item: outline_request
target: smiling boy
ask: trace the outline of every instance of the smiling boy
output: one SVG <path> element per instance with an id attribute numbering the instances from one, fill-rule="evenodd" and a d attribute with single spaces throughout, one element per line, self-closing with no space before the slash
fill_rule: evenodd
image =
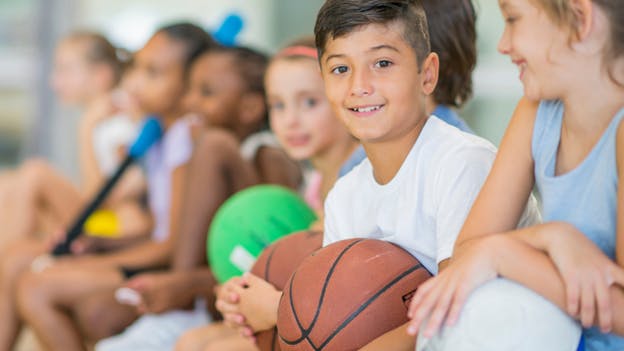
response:
<path id="1" fill-rule="evenodd" d="M 343 239 L 358 237 L 380 239 L 398 244 L 411 253 L 434 275 L 443 268 L 452 254 L 454 242 L 494 160 L 495 147 L 483 139 L 462 132 L 425 112 L 425 99 L 434 92 L 438 77 L 438 56 L 430 51 L 426 18 L 420 0 L 327 0 L 319 12 L 315 28 L 316 42 L 327 95 L 335 113 L 355 137 L 361 141 L 368 158 L 337 182 L 326 200 L 324 246 Z M 414 341 L 402 326 L 382 336 L 367 346 L 364 350 L 414 350 Z M 522 222 L 533 222 L 539 217 L 532 206 L 532 211 L 526 213 Z"/>

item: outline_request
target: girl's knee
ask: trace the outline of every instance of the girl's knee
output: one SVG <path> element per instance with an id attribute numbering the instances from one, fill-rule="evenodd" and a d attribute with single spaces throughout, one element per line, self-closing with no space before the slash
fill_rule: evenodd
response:
<path id="1" fill-rule="evenodd" d="M 175 346 L 174 351 L 201 351 L 204 349 L 205 343 L 204 339 L 201 334 L 201 329 L 197 330 L 192 330 L 185 333 L 178 339 Z"/>
<path id="2" fill-rule="evenodd" d="M 37 184 L 45 179 L 46 175 L 52 171 L 50 166 L 42 159 L 31 159 L 24 162 L 22 166 L 20 167 L 19 176 L 22 182 L 34 184 Z"/>
<path id="3" fill-rule="evenodd" d="M 30 265 L 35 256 L 36 246 L 29 241 L 23 241 L 14 243 L 2 251 L 0 262 L 0 276 L 2 287 L 14 286 L 18 278 L 21 274 L 30 270 Z"/>
<path id="4" fill-rule="evenodd" d="M 16 284 L 16 301 L 18 310 L 23 318 L 28 320 L 30 316 L 35 317 L 42 307 L 49 303 L 47 291 L 43 285 L 39 274 L 27 271 L 20 276 Z"/>

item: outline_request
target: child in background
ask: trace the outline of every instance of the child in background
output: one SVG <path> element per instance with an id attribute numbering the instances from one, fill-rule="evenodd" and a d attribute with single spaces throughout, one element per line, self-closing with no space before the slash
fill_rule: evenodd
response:
<path id="1" fill-rule="evenodd" d="M 189 119 L 183 118 L 184 110 L 181 101 L 186 88 L 186 75 L 191 62 L 205 49 L 216 45 L 209 35 L 199 27 L 185 22 L 161 28 L 136 55 L 129 78 L 129 93 L 144 113 L 158 116 L 165 131 L 163 139 L 151 148 L 146 156 L 149 203 L 155 222 L 152 239 L 128 248 L 105 254 L 63 257 L 51 266 L 39 272 L 23 272 L 24 255 L 13 257 L 14 261 L 3 260 L 3 288 L 9 287 L 2 299 L 17 302 L 20 316 L 30 325 L 45 347 L 54 350 L 81 350 L 85 349 L 78 327 L 72 319 L 71 310 L 74 303 L 89 295 L 107 290 L 111 292 L 123 281 L 124 277 L 139 270 L 165 266 L 172 252 L 185 182 L 188 165 L 192 150 Z M 19 320 L 15 316 L 2 313 L 2 328 L 12 322 L 13 331 L 17 330 Z M 3 333 L 1 343 L 10 349 L 11 336 Z M 38 248 L 40 253 L 46 252 L 46 248 Z M 111 314 L 117 306 L 111 304 Z"/>
<path id="2" fill-rule="evenodd" d="M 624 116 L 624 7 L 616 0 L 533 0 L 500 0 L 499 4 L 506 22 L 505 29 L 499 43 L 499 52 L 509 56 L 519 68 L 525 96 L 519 103 L 505 135 L 493 168 L 459 236 L 451 263 L 443 273 L 420 288 L 412 301 L 409 314 L 413 320 L 409 331 L 414 335 L 429 315 L 430 319 L 423 329 L 424 336 L 432 337 L 445 320 L 450 326 L 457 321 L 463 304 L 475 288 L 499 276 L 518 282 L 541 295 L 583 323 L 587 351 L 623 350 L 624 347 L 624 293 L 624 249 L 623 200 L 620 181 L 624 178 L 624 131 L 621 121 Z M 545 223 L 520 230 L 514 230 L 523 205 L 535 185 L 543 200 L 543 215 Z M 522 338 L 532 337 L 524 331 Z"/>
<path id="3" fill-rule="evenodd" d="M 190 88 L 185 99 L 189 110 L 203 117 L 206 128 L 201 133 L 196 150 L 192 159 L 184 205 L 185 210 L 181 221 L 171 271 L 166 272 L 141 274 L 124 283 L 124 287 L 134 289 L 141 298 L 136 310 L 141 316 L 134 324 L 121 334 L 101 341 L 95 346 L 98 351 L 128 350 L 136 347 L 153 350 L 171 350 L 182 332 L 210 321 L 205 306 L 198 303 L 194 310 L 183 310 L 192 306 L 198 296 L 213 302 L 213 288 L 215 283 L 210 269 L 207 265 L 205 245 L 210 222 L 219 206 L 234 193 L 248 186 L 260 183 L 272 183 L 294 188 L 298 185 L 300 175 L 296 163 L 286 157 L 282 150 L 276 148 L 274 138 L 263 129 L 266 125 L 266 106 L 263 82 L 267 61 L 265 56 L 253 50 L 242 47 L 225 47 L 211 50 L 199 57 L 191 69 Z"/>
<path id="4" fill-rule="evenodd" d="M 15 239 L 38 238 L 40 233 L 47 233 L 68 227 L 86 200 L 93 195 L 105 176 L 112 172 L 119 158 L 117 148 L 126 144 L 134 137 L 134 123 L 126 119 L 119 124 L 118 118 L 113 121 L 93 114 L 104 97 L 108 96 L 122 74 L 122 64 L 117 56 L 117 50 L 101 35 L 89 32 L 74 32 L 63 39 L 56 48 L 54 71 L 51 78 L 51 85 L 59 100 L 65 104 L 78 106 L 85 110 L 79 126 L 79 148 L 81 184 L 77 186 L 45 161 L 36 159 L 26 161 L 16 171 L 4 173 L 0 179 L 0 215 L 3 227 L 0 241 L 8 244 Z M 149 228 L 149 220 L 136 203 L 135 194 L 143 189 L 142 176 L 136 169 L 131 176 L 125 176 L 121 187 L 107 200 L 107 205 L 123 218 L 119 226 L 119 232 L 146 232 Z M 115 125 L 115 139 L 100 141 L 105 137 L 111 137 L 106 130 Z"/>

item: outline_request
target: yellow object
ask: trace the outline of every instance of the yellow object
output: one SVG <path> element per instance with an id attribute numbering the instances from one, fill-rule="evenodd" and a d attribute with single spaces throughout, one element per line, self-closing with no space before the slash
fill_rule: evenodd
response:
<path id="1" fill-rule="evenodd" d="M 116 215 L 113 211 L 107 210 L 98 210 L 91 215 L 87 220 L 84 225 L 83 229 L 87 235 L 101 237 L 114 238 L 119 237 L 119 221 Z"/>

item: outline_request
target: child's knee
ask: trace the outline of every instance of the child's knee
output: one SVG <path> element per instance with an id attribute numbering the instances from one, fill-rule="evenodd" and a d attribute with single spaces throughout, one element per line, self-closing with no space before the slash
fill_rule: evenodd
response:
<path id="1" fill-rule="evenodd" d="M 23 190 L 27 191 L 39 187 L 45 180 L 47 175 L 49 175 L 52 170 L 50 166 L 42 159 L 35 159 L 26 160 L 23 165 L 20 167 L 18 181 L 22 186 Z"/>
<path id="2" fill-rule="evenodd" d="M 14 286 L 16 283 L 18 278 L 22 273 L 30 270 L 30 265 L 35 256 L 29 251 L 31 251 L 27 244 L 19 242 L 12 245 L 5 250 L 2 254 L 0 262 L 0 277 L 2 286 L 5 287 Z"/>
<path id="3" fill-rule="evenodd" d="M 49 301 L 47 290 L 42 286 L 39 274 L 27 271 L 20 275 L 16 284 L 16 299 L 18 311 L 19 311 L 21 316 L 27 319 L 31 316 L 36 316 L 41 307 L 47 304 Z"/>
<path id="4" fill-rule="evenodd" d="M 89 340 L 96 341 L 122 332 L 125 326 L 121 326 L 121 320 L 117 318 L 110 318 L 110 311 L 109 304 L 104 301 L 98 295 L 86 298 L 78 302 L 73 309 L 73 315 L 77 324 L 81 327 L 82 335 Z"/>
<path id="5" fill-rule="evenodd" d="M 189 331 L 183 334 L 177 341 L 175 346 L 174 351 L 201 351 L 204 349 L 205 343 L 204 337 L 201 334 L 202 328 Z"/>

